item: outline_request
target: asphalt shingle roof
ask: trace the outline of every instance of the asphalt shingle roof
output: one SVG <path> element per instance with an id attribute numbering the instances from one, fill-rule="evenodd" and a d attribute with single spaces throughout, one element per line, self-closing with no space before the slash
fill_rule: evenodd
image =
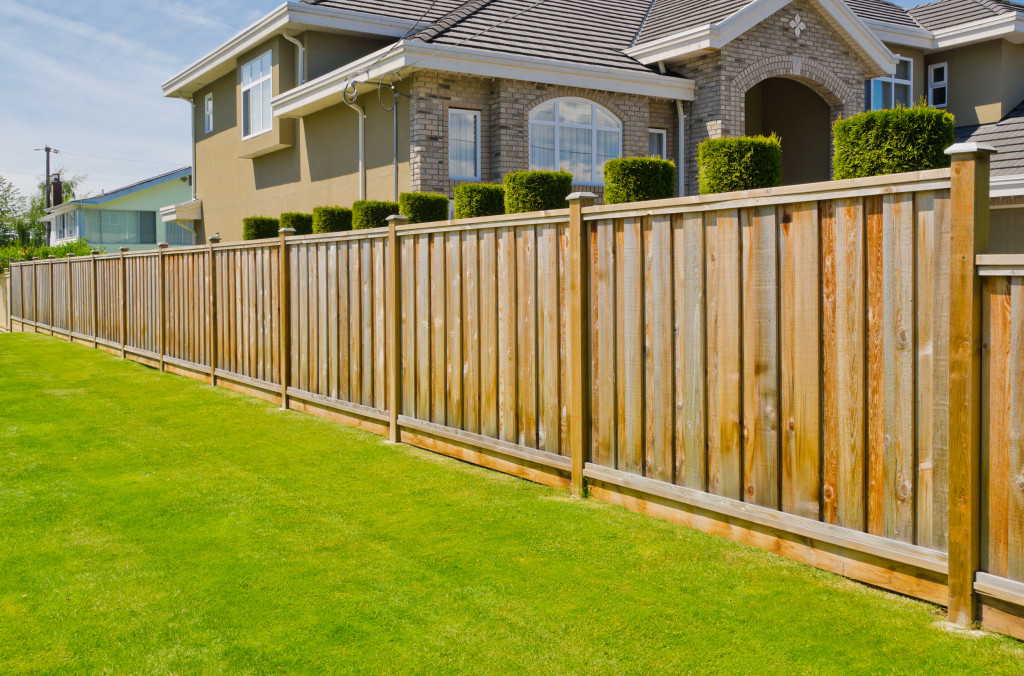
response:
<path id="1" fill-rule="evenodd" d="M 664 38 L 688 29 L 719 22 L 747 6 L 751 4 L 751 0 L 655 0 L 635 44 L 642 44 Z"/>
<path id="2" fill-rule="evenodd" d="M 1024 6 L 1007 0 L 939 0 L 935 2 L 910 8 L 908 12 L 918 23 L 928 30 L 938 30 L 969 22 L 1024 10 Z"/>
<path id="3" fill-rule="evenodd" d="M 991 157 L 991 175 L 1011 175 L 1024 173 L 1024 102 L 1021 102 L 1003 118 L 999 122 L 958 128 L 955 133 L 958 141 L 970 141 L 989 144 L 995 147 L 998 153 Z"/>
<path id="4" fill-rule="evenodd" d="M 393 17 L 399 19 L 414 21 L 419 20 L 422 16 L 424 21 L 435 21 L 464 4 L 465 0 L 302 0 L 307 4 L 373 15 Z"/>
<path id="5" fill-rule="evenodd" d="M 878 21 L 896 25 L 919 28 L 918 24 L 906 9 L 886 0 L 846 0 L 848 5 L 860 19 Z"/>

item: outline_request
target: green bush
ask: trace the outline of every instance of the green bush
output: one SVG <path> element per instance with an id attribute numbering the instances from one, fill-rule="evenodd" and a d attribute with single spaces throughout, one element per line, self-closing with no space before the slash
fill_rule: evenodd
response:
<path id="1" fill-rule="evenodd" d="M 698 146 L 699 187 L 702 195 L 780 186 L 782 178 L 782 150 L 779 138 L 773 134 L 767 137 L 763 136 L 707 139 Z"/>
<path id="2" fill-rule="evenodd" d="M 400 213 L 407 218 L 409 223 L 423 223 L 449 220 L 449 198 L 442 194 L 422 192 L 400 193 L 399 202 Z"/>
<path id="3" fill-rule="evenodd" d="M 279 219 L 270 217 L 254 216 L 243 219 L 243 240 L 249 240 L 264 239 L 278 236 L 279 224 Z"/>
<path id="4" fill-rule="evenodd" d="M 834 179 L 843 179 L 924 170 L 950 166 L 950 158 L 943 153 L 954 141 L 954 117 L 950 113 L 934 108 L 919 106 L 912 108 L 899 108 L 866 112 L 847 119 L 840 119 L 834 125 Z"/>
<path id="5" fill-rule="evenodd" d="M 390 201 L 381 201 L 362 200 L 354 202 L 352 207 L 353 217 L 353 230 L 383 227 L 387 226 L 387 216 L 400 214 L 399 203 Z"/>
<path id="6" fill-rule="evenodd" d="M 605 182 L 604 203 L 614 204 L 671 198 L 675 194 L 676 168 L 673 162 L 657 158 L 626 158 L 607 160 L 604 166 L 604 178 Z"/>
<path id="7" fill-rule="evenodd" d="M 92 248 L 85 239 L 78 239 L 55 246 L 24 247 L 19 244 L 13 244 L 5 246 L 0 246 L 0 271 L 10 267 L 10 263 L 28 260 L 32 258 L 45 259 L 52 255 L 58 258 L 64 258 L 71 254 L 78 256 L 86 256 L 90 255 Z M 103 254 L 103 248 L 98 249 Z"/>
<path id="8" fill-rule="evenodd" d="M 501 215 L 505 213 L 505 191 L 502 185 L 487 183 L 465 183 L 459 185 L 455 188 L 454 215 L 456 219 Z"/>
<path id="9" fill-rule="evenodd" d="M 352 209 L 341 207 L 316 207 L 313 212 L 312 221 L 312 229 L 313 233 L 320 234 L 349 231 L 352 230 Z"/>
<path id="10" fill-rule="evenodd" d="M 280 221 L 280 229 L 293 228 L 296 235 L 308 235 L 313 233 L 313 216 L 310 214 L 291 212 L 281 214 Z"/>
<path id="11" fill-rule="evenodd" d="M 525 171 L 509 173 L 504 177 L 505 201 L 505 213 L 512 214 L 563 208 L 567 207 L 566 198 L 572 191 L 572 174 L 565 171 Z"/>

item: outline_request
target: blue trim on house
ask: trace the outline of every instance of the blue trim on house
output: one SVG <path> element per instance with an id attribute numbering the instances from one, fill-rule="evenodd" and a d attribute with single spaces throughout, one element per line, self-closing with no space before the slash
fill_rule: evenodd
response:
<path id="1" fill-rule="evenodd" d="M 192 174 L 192 167 L 185 167 L 143 181 L 92 197 L 69 201 L 65 204 L 95 205 L 100 204 L 132 194 L 174 180 L 178 180 Z"/>

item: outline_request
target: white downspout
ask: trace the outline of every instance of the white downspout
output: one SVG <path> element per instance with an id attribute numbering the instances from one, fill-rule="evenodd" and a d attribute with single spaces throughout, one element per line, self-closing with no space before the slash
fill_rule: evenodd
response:
<path id="1" fill-rule="evenodd" d="M 677 178 L 678 184 L 677 193 L 679 197 L 685 196 L 686 192 L 686 119 L 682 100 L 676 100 L 676 104 L 678 120 L 678 156 L 679 160 L 677 170 Z"/>
<path id="2" fill-rule="evenodd" d="M 359 200 L 366 200 L 366 180 L 365 157 L 365 110 L 357 103 L 348 103 L 346 100 L 347 105 L 357 112 L 358 116 L 358 152 L 359 174 Z"/>
<path id="3" fill-rule="evenodd" d="M 292 36 L 285 33 L 281 35 L 288 41 L 297 46 L 297 87 L 305 83 L 305 79 L 304 58 L 305 48 L 302 42 Z"/>

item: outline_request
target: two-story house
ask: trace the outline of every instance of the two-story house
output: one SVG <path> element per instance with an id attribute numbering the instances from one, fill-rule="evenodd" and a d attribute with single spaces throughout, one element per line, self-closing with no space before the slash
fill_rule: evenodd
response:
<path id="1" fill-rule="evenodd" d="M 955 114 L 963 135 L 984 135 L 1003 150 L 995 171 L 1008 223 L 1024 190 L 1024 156 L 1013 155 L 1014 134 L 1002 133 L 1024 96 L 1024 6 L 1000 0 L 943 0 L 907 10 L 881 0 L 307 0 L 284 4 L 163 84 L 164 95 L 189 100 L 193 110 L 195 200 L 182 208 L 181 219 L 196 218 L 196 232 L 219 232 L 228 240 L 241 238 L 241 218 L 369 199 L 392 199 L 408 189 L 450 193 L 460 181 L 499 181 L 511 170 L 564 168 L 574 173 L 576 185 L 601 192 L 603 162 L 613 157 L 659 155 L 679 163 L 679 195 L 696 193 L 696 148 L 706 138 L 775 131 L 783 140 L 785 183 L 827 180 L 831 173 L 831 123 L 868 109 L 913 104 L 922 98 Z"/>

